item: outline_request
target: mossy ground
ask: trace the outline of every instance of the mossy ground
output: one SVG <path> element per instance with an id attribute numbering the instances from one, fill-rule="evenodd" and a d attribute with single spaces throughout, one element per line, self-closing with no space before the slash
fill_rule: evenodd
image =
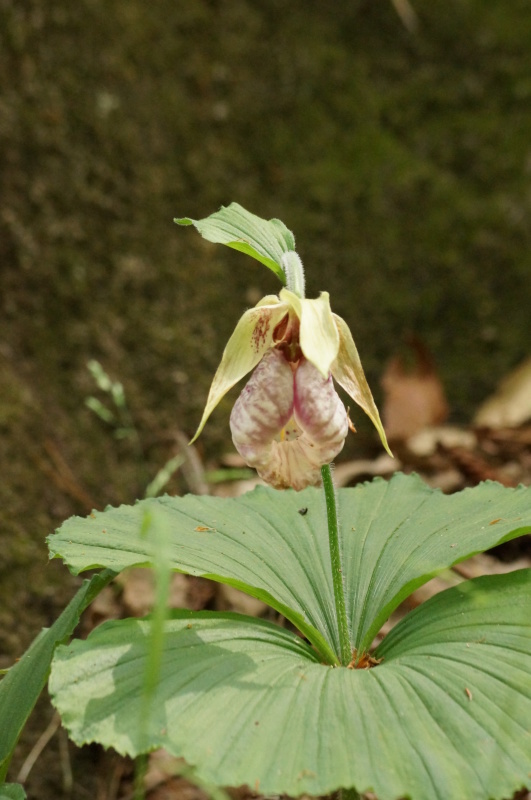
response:
<path id="1" fill-rule="evenodd" d="M 531 176 L 531 11 L 526 0 L 436 3 L 412 0 L 421 22 L 416 35 L 405 31 L 390 2 L 322 3 L 306 0 L 255 2 L 248 0 L 143 3 L 139 0 L 82 0 L 78 3 L 5 0 L 0 5 L 0 427 L 1 651 L 6 662 L 20 653 L 42 625 L 48 624 L 73 589 L 59 564 L 46 565 L 45 536 L 61 520 L 87 506 L 133 500 L 173 450 L 176 430 L 192 434 L 223 346 L 242 310 L 262 294 L 278 290 L 274 276 L 235 252 L 207 244 L 192 231 L 174 227 L 173 216 L 203 217 L 234 199 L 262 217 L 278 216 L 294 231 L 307 271 L 309 294 L 329 289 L 335 311 L 349 320 L 376 395 L 379 373 L 406 331 L 414 331 L 431 349 L 446 386 L 454 420 L 467 421 L 478 403 L 529 350 Z M 118 441 L 83 405 L 94 388 L 85 363 L 96 357 L 113 378 L 121 380 L 145 448 L 142 464 L 132 440 Z M 227 445 L 228 398 L 202 435 L 204 454 L 214 455 Z"/>

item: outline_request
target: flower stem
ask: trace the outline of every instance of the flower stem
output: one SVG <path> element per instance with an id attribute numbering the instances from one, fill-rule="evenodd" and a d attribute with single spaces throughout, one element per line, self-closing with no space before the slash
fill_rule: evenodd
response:
<path id="1" fill-rule="evenodd" d="M 341 664 L 346 667 L 352 659 L 352 650 L 349 635 L 344 590 L 339 541 L 339 530 L 335 492 L 330 465 L 321 466 L 321 471 L 326 502 L 329 539 L 333 584 L 339 635 Z"/>
<path id="2" fill-rule="evenodd" d="M 305 284 L 304 269 L 299 255 L 294 251 L 288 251 L 283 254 L 281 258 L 281 265 L 284 271 L 286 278 L 286 282 L 287 288 L 301 298 L 305 298 Z"/>
<path id="3" fill-rule="evenodd" d="M 335 492 L 330 465 L 323 465 L 321 469 L 326 502 L 328 529 L 334 593 L 339 636 L 341 665 L 346 666 L 351 662 L 352 652 L 348 629 L 339 542 L 339 529 L 337 513 Z M 301 259 L 295 251 L 289 251 L 282 255 L 281 264 L 285 272 L 288 289 L 296 294 L 301 298 L 305 298 L 305 284 L 304 271 Z"/>

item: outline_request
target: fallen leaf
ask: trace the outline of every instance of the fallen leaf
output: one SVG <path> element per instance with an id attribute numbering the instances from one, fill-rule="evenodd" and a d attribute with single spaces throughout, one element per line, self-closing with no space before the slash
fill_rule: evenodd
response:
<path id="1" fill-rule="evenodd" d="M 221 584 L 217 585 L 216 602 L 216 610 L 227 611 L 227 610 L 252 616 L 259 616 L 264 613 L 267 608 L 266 604 L 258 599 L 254 598 L 239 590 L 227 585 Z"/>
<path id="2" fill-rule="evenodd" d="M 497 428 L 507 426 L 517 426 L 531 419 L 531 357 L 506 376 L 501 382 L 497 391 L 483 403 L 476 415 L 474 421 L 475 425 Z"/>
<path id="3" fill-rule="evenodd" d="M 410 365 L 406 367 L 406 360 L 403 355 L 396 355 L 388 364 L 381 381 L 385 396 L 382 412 L 383 422 L 389 441 L 406 440 L 426 427 L 443 422 L 448 417 L 448 407 L 443 387 L 430 354 L 424 344 L 413 336 L 408 339 Z"/>

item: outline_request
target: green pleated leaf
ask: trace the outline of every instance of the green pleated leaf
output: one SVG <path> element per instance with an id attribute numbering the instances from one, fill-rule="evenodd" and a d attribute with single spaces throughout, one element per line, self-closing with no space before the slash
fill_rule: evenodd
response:
<path id="1" fill-rule="evenodd" d="M 400 623 L 378 649 L 383 661 L 371 670 L 336 668 L 317 663 L 314 652 L 298 637 L 270 623 L 233 614 L 179 612 L 167 623 L 160 677 L 147 724 L 151 748 L 163 746 L 176 756 L 183 756 L 203 779 L 222 785 L 248 785 L 264 794 L 321 795 L 342 787 L 375 792 L 379 800 L 393 800 L 405 796 L 418 800 L 506 798 L 529 781 L 531 766 L 531 570 L 511 574 L 477 579 L 435 596 Z M 96 629 L 86 641 L 77 641 L 57 651 L 50 683 L 54 703 L 77 744 L 95 741 L 132 756 L 142 751 L 142 685 L 150 627 L 148 620 L 111 621 Z"/>
<path id="2" fill-rule="evenodd" d="M 279 493 L 263 487 L 237 500 L 188 495 L 184 498 L 163 497 L 101 512 L 94 512 L 86 519 L 72 518 L 63 525 L 58 533 L 48 538 L 51 556 L 61 556 L 75 573 L 106 562 L 117 572 L 133 565 L 149 565 L 153 563 L 151 539 L 142 537 L 140 531 L 146 508 L 153 504 L 158 521 L 172 532 L 173 541 L 168 553 L 173 568 L 186 573 L 205 577 L 234 586 L 267 603 L 292 621 L 319 650 L 324 660 L 336 664 L 339 648 L 326 529 L 326 511 L 323 499 L 318 491 L 302 498 L 293 492 Z M 312 512 L 303 517 L 298 511 L 311 498 Z"/>
<path id="3" fill-rule="evenodd" d="M 23 788 L 20 784 L 8 784 L 0 785 L 0 800 L 25 800 L 26 796 L 25 792 Z"/>
<path id="4" fill-rule="evenodd" d="M 48 541 L 51 557 L 61 556 L 75 573 L 104 565 L 116 571 L 153 562 L 150 542 L 139 534 L 147 503 L 154 503 L 163 523 L 172 531 L 171 564 L 175 570 L 207 577 L 237 587 L 269 604 L 292 621 L 318 649 L 323 660 L 336 664 L 339 645 L 330 562 L 325 505 L 321 490 L 308 489 L 298 493 L 261 488 L 235 500 L 210 497 L 161 498 L 68 520 Z M 531 489 L 508 489 L 490 482 L 451 496 L 429 488 L 417 477 L 397 474 L 388 482 L 381 479 L 338 492 L 343 572 L 352 645 L 360 652 L 367 650 L 383 622 L 407 595 L 441 571 L 474 554 L 531 531 Z"/>
<path id="5" fill-rule="evenodd" d="M 393 611 L 409 594 L 440 572 L 475 554 L 517 537 L 531 532 L 531 489 L 522 486 L 510 489 L 489 481 L 450 496 L 429 487 L 417 476 L 397 474 L 389 482 L 379 479 L 355 488 L 350 496 L 339 492 L 339 514 L 343 524 L 344 569 L 347 575 L 347 604 L 354 644 L 360 653 L 367 650 L 381 626 Z"/>
<path id="6" fill-rule="evenodd" d="M 256 259 L 270 269 L 285 283 L 286 279 L 281 264 L 282 254 L 295 249 L 294 235 L 279 219 L 265 220 L 249 212 L 237 203 L 232 203 L 200 221 L 187 218 L 174 219 L 176 223 L 182 225 L 193 225 L 206 240 L 216 243 L 220 243 L 245 253 Z"/>
<path id="7" fill-rule="evenodd" d="M 85 580 L 76 594 L 52 626 L 41 631 L 24 655 L 13 665 L 0 683 L 0 780 L 5 777 L 11 756 L 19 736 L 39 697 L 47 681 L 51 662 L 56 646 L 72 634 L 79 621 L 81 614 L 114 575 L 111 571 L 95 576 L 90 580 Z M 0 787 L 0 792 L 6 787 Z"/>

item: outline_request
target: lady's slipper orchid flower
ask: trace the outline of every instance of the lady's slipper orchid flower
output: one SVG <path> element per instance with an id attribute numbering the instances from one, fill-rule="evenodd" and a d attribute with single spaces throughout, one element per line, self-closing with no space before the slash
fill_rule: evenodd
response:
<path id="1" fill-rule="evenodd" d="M 343 447 L 349 425 L 348 415 L 333 386 L 332 377 L 368 415 L 376 427 L 385 448 L 389 452 L 385 434 L 350 331 L 344 320 L 331 312 L 328 292 L 322 292 L 318 299 L 304 299 L 287 289 L 282 289 L 279 296 L 267 296 L 241 317 L 226 347 L 211 387 L 202 419 L 192 442 L 198 437 L 213 410 L 223 397 L 239 380 L 256 367 L 255 371 L 233 408 L 230 424 L 235 447 L 249 466 L 253 466 L 264 480 L 277 488 L 291 487 L 297 490 L 321 483 L 320 467 L 334 459 Z"/>

